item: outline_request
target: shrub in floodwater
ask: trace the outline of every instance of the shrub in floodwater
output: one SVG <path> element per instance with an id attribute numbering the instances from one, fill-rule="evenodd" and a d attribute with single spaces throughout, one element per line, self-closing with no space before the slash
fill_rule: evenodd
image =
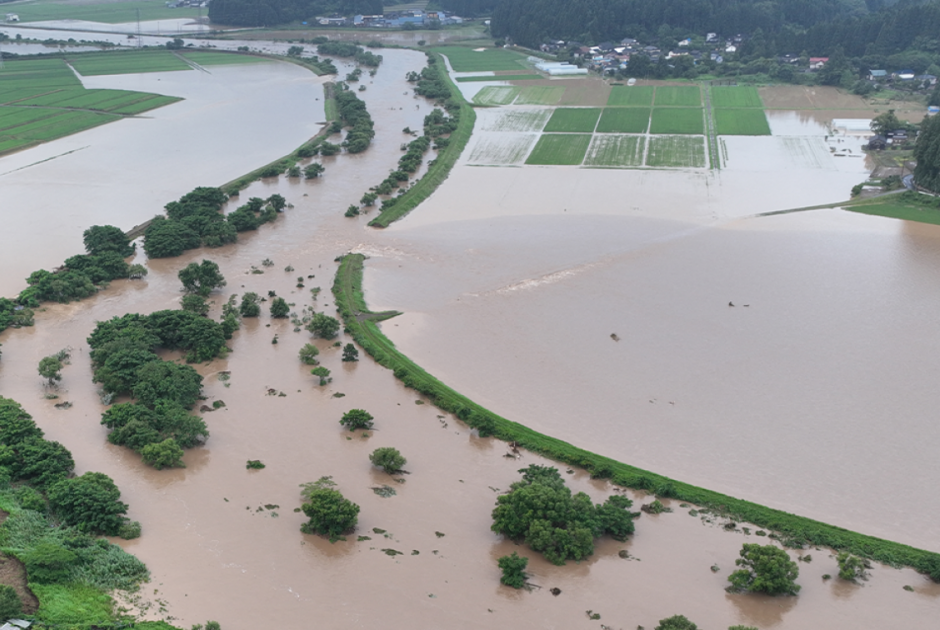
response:
<path id="1" fill-rule="evenodd" d="M 322 366 L 317 367 L 312 369 L 311 372 L 312 375 L 319 377 L 319 385 L 323 386 L 329 383 L 333 379 L 329 377 L 330 373 L 330 370 Z"/>
<path id="2" fill-rule="evenodd" d="M 369 413 L 362 409 L 352 409 L 344 414 L 339 422 L 350 431 L 362 429 L 372 429 L 374 417 Z"/>
<path id="3" fill-rule="evenodd" d="M 184 310 L 195 313 L 202 316 L 206 316 L 209 310 L 209 306 L 204 297 L 196 294 L 190 294 L 181 298 L 181 308 Z"/>
<path id="4" fill-rule="evenodd" d="M 323 313 L 315 313 L 306 327 L 314 336 L 326 339 L 334 338 L 338 333 L 340 328 L 340 324 L 338 320 Z"/>
<path id="5" fill-rule="evenodd" d="M 763 545 L 745 543 L 740 551 L 740 558 L 736 560 L 736 565 L 742 568 L 732 573 L 728 579 L 731 584 L 729 591 L 746 591 L 766 593 L 772 595 L 787 594 L 796 595 L 801 587 L 795 583 L 799 570 L 797 563 L 791 560 L 786 551 L 772 545 Z"/>
<path id="6" fill-rule="evenodd" d="M 180 467 L 185 467 L 183 460 L 183 450 L 173 438 L 168 438 L 161 442 L 148 444 L 140 450 L 144 462 L 152 466 L 158 470 L 165 468 Z"/>
<path id="7" fill-rule="evenodd" d="M 310 520 L 301 526 L 301 532 L 310 534 L 314 533 L 329 536 L 331 541 L 338 539 L 341 535 L 354 529 L 358 521 L 359 506 L 346 498 L 337 490 L 314 483 L 307 486 L 302 493 L 307 501 L 301 505 L 301 509 Z"/>
<path id="8" fill-rule="evenodd" d="M 342 361 L 347 362 L 354 362 L 359 360 L 359 353 L 357 348 L 351 343 L 347 343 L 343 348 Z"/>
<path id="9" fill-rule="evenodd" d="M 869 576 L 866 569 L 870 569 L 871 565 L 868 561 L 853 555 L 847 552 L 840 552 L 836 557 L 839 568 L 839 578 L 849 581 L 864 580 Z"/>
<path id="10" fill-rule="evenodd" d="M 319 349 L 312 344 L 308 343 L 301 348 L 299 352 L 299 358 L 302 363 L 309 365 L 317 365 L 318 362 L 316 358 L 319 354 Z"/>
<path id="11" fill-rule="evenodd" d="M 239 307 L 239 311 L 242 317 L 258 317 L 261 311 L 260 304 L 260 298 L 257 293 L 251 292 L 247 292 L 242 297 L 241 303 Z"/>
<path id="12" fill-rule="evenodd" d="M 381 447 L 376 449 L 370 454 L 369 459 L 374 466 L 381 468 L 387 473 L 394 474 L 401 472 L 402 468 L 406 463 L 406 458 L 396 449 L 392 447 Z"/>
<path id="13" fill-rule="evenodd" d="M 259 460 L 248 460 L 246 464 L 246 469 L 263 469 L 267 466 Z"/>
<path id="14" fill-rule="evenodd" d="M 270 308 L 271 316 L 274 318 L 288 318 L 290 311 L 290 307 L 284 298 L 276 297 L 272 302 Z"/>
<path id="15" fill-rule="evenodd" d="M 672 617 L 660 620 L 659 624 L 656 626 L 655 630 L 699 630 L 696 624 L 692 622 L 683 615 L 676 615 Z"/>
<path id="16" fill-rule="evenodd" d="M 500 582 L 505 585 L 518 589 L 522 588 L 525 584 L 526 576 L 525 570 L 528 562 L 528 558 L 520 556 L 515 552 L 510 555 L 500 557 L 497 562 L 499 567 L 502 571 Z"/>

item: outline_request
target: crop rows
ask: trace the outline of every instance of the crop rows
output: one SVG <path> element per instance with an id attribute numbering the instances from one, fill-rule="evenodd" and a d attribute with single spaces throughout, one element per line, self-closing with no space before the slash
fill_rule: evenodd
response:
<path id="1" fill-rule="evenodd" d="M 593 132 L 597 124 L 601 111 L 599 108 L 556 108 L 544 129 L 545 132 L 562 132 L 585 133 Z"/>
<path id="2" fill-rule="evenodd" d="M 717 108 L 763 108 L 763 103 L 756 88 L 749 86 L 740 86 L 736 87 L 726 86 L 711 87 L 711 95 L 712 105 Z"/>
<path id="3" fill-rule="evenodd" d="M 170 51 L 119 51 L 74 55 L 69 58 L 71 64 L 80 75 L 87 76 L 140 73 L 185 70 L 192 70 L 190 66 Z"/>
<path id="4" fill-rule="evenodd" d="M 645 146 L 645 136 L 615 135 L 598 135 L 594 136 L 585 158 L 584 165 L 589 166 L 635 167 L 643 165 L 643 154 Z"/>
<path id="5" fill-rule="evenodd" d="M 714 109 L 717 131 L 718 135 L 770 135 L 771 131 L 763 109 Z"/>
<path id="6" fill-rule="evenodd" d="M 510 109 L 500 111 L 497 117 L 487 119 L 480 128 L 484 131 L 531 132 L 537 132 L 542 130 L 553 112 L 549 109 L 525 110 L 516 110 Z"/>
<path id="7" fill-rule="evenodd" d="M 527 159 L 525 164 L 538 165 L 580 165 L 583 161 L 592 137 L 590 134 L 542 134 L 535 147 Z"/>
<path id="8" fill-rule="evenodd" d="M 706 167 L 704 138 L 700 136 L 655 136 L 650 139 L 649 152 L 647 158 L 647 165 L 653 167 Z"/>
<path id="9" fill-rule="evenodd" d="M 524 66 L 520 63 L 526 60 L 524 56 L 514 52 L 498 48 L 491 48 L 478 51 L 468 47 L 451 46 L 447 47 L 439 47 L 430 49 L 447 57 L 451 66 L 455 72 L 472 72 L 512 70 L 521 71 Z"/>
<path id="10" fill-rule="evenodd" d="M 537 138 L 535 134 L 527 134 L 503 133 L 501 134 L 486 134 L 481 136 L 474 146 L 468 161 L 472 164 L 485 165 L 509 165 L 522 163 Z"/>
<path id="11" fill-rule="evenodd" d="M 519 93 L 520 88 L 512 86 L 486 86 L 473 97 L 473 101 L 478 104 L 490 106 L 501 105 L 507 105 L 513 102 Z"/>

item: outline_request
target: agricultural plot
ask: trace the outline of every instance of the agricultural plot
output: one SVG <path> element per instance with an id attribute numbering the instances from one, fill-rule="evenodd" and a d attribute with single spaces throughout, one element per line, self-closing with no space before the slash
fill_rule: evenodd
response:
<path id="1" fill-rule="evenodd" d="M 521 88 L 510 86 L 486 86 L 479 91 L 472 99 L 477 104 L 490 106 L 507 105 L 513 102 L 518 95 Z"/>
<path id="2" fill-rule="evenodd" d="M 607 102 L 607 106 L 651 106 L 653 100 L 654 88 L 650 86 L 613 86 Z"/>
<path id="3" fill-rule="evenodd" d="M 596 131 L 600 133 L 646 133 L 650 123 L 650 108 L 634 107 L 616 107 L 614 108 L 605 108 L 598 123 Z"/>
<path id="4" fill-rule="evenodd" d="M 655 96 L 654 105 L 657 107 L 668 106 L 691 107 L 699 107 L 702 105 L 700 88 L 697 86 L 660 86 L 655 88 Z"/>
<path id="5" fill-rule="evenodd" d="M 196 18 L 200 11 L 194 7 L 169 8 L 162 2 L 154 2 L 150 0 L 123 0 L 119 3 L 112 0 L 91 0 L 80 2 L 66 2 L 62 0 L 35 0 L 31 2 L 16 5 L 15 10 L 21 22 L 27 22 L 70 19 L 75 20 L 83 20 L 113 24 L 137 21 L 138 17 L 141 21 L 186 18 Z"/>
<path id="6" fill-rule="evenodd" d="M 556 108 L 544 129 L 545 132 L 560 132 L 589 133 L 593 132 L 597 124 L 601 111 L 599 108 Z"/>
<path id="7" fill-rule="evenodd" d="M 5 147 L 2 151 L 13 151 L 68 135 L 119 119 L 121 117 L 109 114 L 78 111 L 64 111 L 58 110 L 54 115 L 49 115 L 50 110 L 35 110 L 44 114 L 42 118 L 0 129 L 0 146 Z M 12 121 L 5 118 L 2 124 L 7 125 Z"/>
<path id="8" fill-rule="evenodd" d="M 508 81 L 517 80 L 534 80 L 543 78 L 539 75 L 535 74 L 509 74 L 505 75 L 495 75 L 477 76 L 457 77 L 456 82 L 476 82 L 500 80 Z"/>
<path id="9" fill-rule="evenodd" d="M 586 155 L 584 162 L 585 166 L 628 167 L 635 167 L 643 165 L 643 154 L 645 146 L 646 136 L 612 135 L 595 135 Z"/>
<path id="10" fill-rule="evenodd" d="M 482 131 L 521 132 L 538 132 L 542 130 L 553 112 L 549 109 L 523 110 L 508 109 L 500 111 L 497 116 L 489 117 L 479 116 Z"/>
<path id="11" fill-rule="evenodd" d="M 513 70 L 520 71 L 524 68 L 525 57 L 517 53 L 500 48 L 488 48 L 481 50 L 476 50 L 468 47 L 452 46 L 431 48 L 432 51 L 442 54 L 448 58 L 451 66 L 455 72 L 469 72 Z"/>
<path id="12" fill-rule="evenodd" d="M 136 111 L 144 111 L 181 100 L 175 97 L 170 97 L 149 93 L 135 92 L 123 90 L 99 89 L 73 89 L 61 90 L 18 101 L 16 106 L 41 106 L 58 108 L 85 109 L 107 112 L 118 112 L 132 105 Z"/>
<path id="13" fill-rule="evenodd" d="M 478 165 L 506 165 L 521 164 L 532 147 L 538 137 L 534 134 L 506 133 L 482 134 L 471 151 L 468 163 Z"/>
<path id="14" fill-rule="evenodd" d="M 515 101 L 516 105 L 555 105 L 561 98 L 566 88 L 559 86 L 528 86 L 521 88 L 519 95 Z"/>
<path id="15" fill-rule="evenodd" d="M 193 70 L 189 65 L 169 51 L 149 50 L 145 51 L 116 51 L 75 55 L 70 56 L 68 60 L 78 73 L 85 76 L 124 74 L 186 70 Z"/>
<path id="16" fill-rule="evenodd" d="M 651 138 L 646 163 L 649 167 L 706 167 L 705 150 L 705 137 L 685 136 L 657 136 Z"/>
<path id="17" fill-rule="evenodd" d="M 15 92 L 32 90 L 35 95 L 52 89 L 70 87 L 81 87 L 81 83 L 65 62 L 60 59 L 33 59 L 25 60 L 6 61 L 0 69 L 0 93 L 4 94 L 3 100 L 11 100 L 6 95 Z"/>
<path id="18" fill-rule="evenodd" d="M 531 165 L 580 165 L 584 158 L 592 137 L 590 134 L 542 134 L 535 147 L 527 159 L 525 163 Z"/>
<path id="19" fill-rule="evenodd" d="M 713 106 L 717 108 L 762 108 L 763 104 L 759 94 L 756 88 L 749 86 L 740 86 L 736 87 L 726 86 L 711 87 L 711 101 Z"/>
<path id="20" fill-rule="evenodd" d="M 271 63 L 273 60 L 267 58 L 244 54 L 238 54 L 209 51 L 192 51 L 182 53 L 183 57 L 199 65 L 205 66 L 226 65 L 232 65 L 258 63 Z"/>
<path id="21" fill-rule="evenodd" d="M 704 134 L 703 108 L 676 107 L 674 108 L 654 108 L 652 114 L 650 133 L 655 134 Z"/>
<path id="22" fill-rule="evenodd" d="M 715 109 L 713 113 L 715 118 L 717 134 L 722 135 L 770 135 L 771 131 L 763 109 Z"/>

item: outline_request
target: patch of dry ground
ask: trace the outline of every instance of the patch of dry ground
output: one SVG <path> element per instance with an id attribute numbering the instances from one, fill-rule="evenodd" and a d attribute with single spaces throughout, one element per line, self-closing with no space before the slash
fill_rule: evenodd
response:
<path id="1" fill-rule="evenodd" d="M 12 586 L 16 591 L 23 605 L 23 614 L 34 614 L 39 606 L 38 600 L 27 585 L 26 572 L 25 567 L 21 561 L 7 554 L 0 553 L 0 584 Z M 0 511 L 0 524 L 8 517 L 8 513 Z"/>

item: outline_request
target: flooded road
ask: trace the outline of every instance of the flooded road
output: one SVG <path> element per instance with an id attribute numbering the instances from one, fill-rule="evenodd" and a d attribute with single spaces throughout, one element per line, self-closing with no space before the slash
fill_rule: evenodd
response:
<path id="1" fill-rule="evenodd" d="M 430 105 L 405 95 L 404 74 L 423 65 L 421 54 L 390 50 L 363 97 L 376 121 L 377 139 L 363 155 L 325 158 L 326 174 L 317 181 L 258 181 L 241 198 L 282 193 L 295 207 L 232 246 L 147 263 L 151 274 L 143 281 L 117 281 L 92 300 L 47 308 L 33 328 L 1 333 L 0 394 L 19 400 L 51 438 L 73 450 L 79 473 L 94 469 L 113 476 L 145 533 L 123 546 L 146 562 L 154 577 L 144 593 L 164 600 L 181 628 L 215 618 L 225 627 L 306 627 L 312 617 L 325 627 L 487 627 L 580 628 L 654 626 L 659 619 L 681 613 L 708 629 L 740 623 L 767 628 L 925 627 L 940 609 L 940 588 L 912 571 L 877 567 L 863 586 L 821 580 L 837 568 L 824 549 L 801 565 L 801 595 L 777 600 L 722 591 L 741 543 L 767 541 L 704 522 L 674 502 L 674 513 L 639 518 L 636 537 L 626 544 L 603 540 L 590 560 L 557 568 L 489 531 L 495 496 L 518 478 L 517 469 L 544 461 L 529 454 L 507 459 L 505 444 L 476 437 L 457 421 L 424 403 L 368 358 L 346 365 L 330 342 L 316 341 L 334 382 L 320 388 L 296 354 L 310 336 L 266 315 L 244 321 L 227 357 L 200 366 L 209 400 L 224 400 L 225 408 L 205 415 L 211 436 L 207 446 L 186 452 L 187 469 L 154 472 L 129 450 L 107 444 L 84 341 L 98 319 L 177 306 L 179 268 L 206 257 L 218 263 L 229 284 L 212 298 L 214 318 L 230 293 L 277 291 L 298 309 L 310 304 L 331 314 L 334 257 L 352 248 L 367 253 L 366 295 L 371 307 L 406 310 L 382 327 L 417 363 L 492 410 L 582 446 L 685 480 L 870 533 L 935 548 L 938 506 L 908 483 L 909 467 L 929 485 L 937 470 L 923 450 L 937 439 L 924 414 L 935 402 L 926 381 L 937 355 L 927 318 L 934 311 L 938 230 L 833 211 L 738 220 L 786 204 L 839 199 L 851 174 L 830 173 L 815 192 L 767 177 L 738 192 L 731 168 L 718 177 L 686 173 L 458 167 L 433 199 L 391 230 L 375 231 L 341 213 L 395 166 L 406 127 L 419 128 Z M 299 484 L 331 474 L 343 493 L 362 507 L 357 534 L 337 544 L 300 533 Z M 75 406 L 57 411 L 34 370 L 39 359 L 67 345 L 74 349 L 58 395 Z M 529 556 L 534 592 L 517 592 L 499 585 L 496 559 L 514 550 Z M 408 458 L 406 483 L 396 484 L 370 467 L 367 454 L 379 446 L 395 446 Z M 366 408 L 377 418 L 369 437 L 343 432 L 337 420 L 351 408 Z M 599 501 L 612 490 L 578 472 L 564 477 Z M 40 239 L 29 246 L 57 262 L 66 256 Z M 82 196 L 83 221 L 107 222 Z M 398 495 L 383 500 L 370 488 L 389 483 Z M 213 184 L 237 176 L 220 173 L 194 184 Z M 261 459 L 264 471 L 245 470 L 248 459 Z M 188 188 L 159 198 L 154 211 Z M 308 290 L 323 288 L 315 303 Z"/>

